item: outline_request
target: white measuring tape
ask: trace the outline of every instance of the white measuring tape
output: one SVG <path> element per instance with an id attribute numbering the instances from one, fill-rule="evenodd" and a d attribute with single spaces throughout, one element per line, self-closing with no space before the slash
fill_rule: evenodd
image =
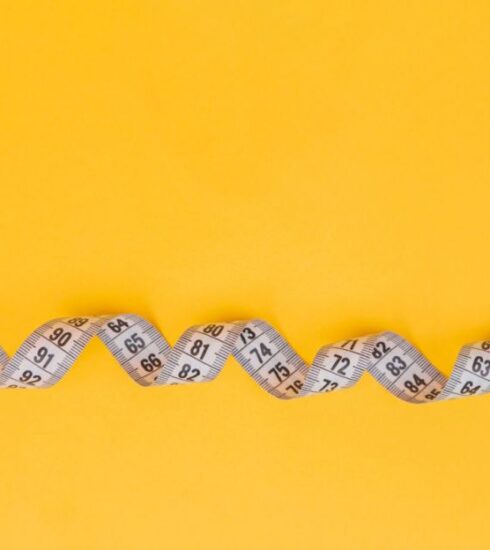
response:
<path id="1" fill-rule="evenodd" d="M 490 389 L 490 340 L 466 345 L 461 349 L 451 376 L 447 379 L 413 346 L 395 333 L 385 332 L 347 340 L 321 348 L 310 367 L 273 327 L 261 320 L 206 324 L 192 327 L 185 331 L 172 348 L 156 328 L 143 318 L 133 314 L 92 317 L 61 318 L 45 323 L 30 335 L 11 359 L 0 347 L 0 388 L 45 388 L 56 384 L 66 373 L 90 340 L 97 335 L 133 380 L 144 386 L 182 384 L 211 381 L 219 374 L 229 356 L 233 355 L 258 384 L 275 397 L 286 399 L 330 392 L 353 386 L 366 370 L 391 393 L 402 400 L 412 403 L 423 403 L 487 393 Z"/>

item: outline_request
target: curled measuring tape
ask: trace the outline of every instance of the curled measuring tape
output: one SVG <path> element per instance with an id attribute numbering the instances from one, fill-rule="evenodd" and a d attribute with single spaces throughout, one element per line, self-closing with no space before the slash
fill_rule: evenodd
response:
<path id="1" fill-rule="evenodd" d="M 100 338 L 131 378 L 142 386 L 172 385 L 211 381 L 219 374 L 229 356 L 233 355 L 258 384 L 275 397 L 287 399 L 334 391 L 353 386 L 366 370 L 391 393 L 402 400 L 412 403 L 424 403 L 486 393 L 490 391 L 490 340 L 466 345 L 461 349 L 451 376 L 447 379 L 413 346 L 395 333 L 385 332 L 347 340 L 321 348 L 310 367 L 274 328 L 262 320 L 241 321 L 200 325 L 187 329 L 172 348 L 154 326 L 134 313 L 93 317 L 62 318 L 45 323 L 30 335 L 11 359 L 0 347 L 0 388 L 47 388 L 57 383 L 66 373 L 90 340 L 96 336 Z"/>

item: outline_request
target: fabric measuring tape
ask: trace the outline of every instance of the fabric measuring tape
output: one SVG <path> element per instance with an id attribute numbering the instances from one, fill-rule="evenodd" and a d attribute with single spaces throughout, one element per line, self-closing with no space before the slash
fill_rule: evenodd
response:
<path id="1" fill-rule="evenodd" d="M 394 396 L 411 403 L 424 403 L 482 394 L 490 392 L 490 340 L 466 345 L 461 349 L 451 376 L 447 379 L 411 344 L 393 332 L 385 332 L 347 340 L 322 347 L 310 366 L 298 355 L 284 338 L 267 322 L 260 320 L 241 321 L 200 325 L 187 329 L 172 348 L 154 326 L 134 313 L 93 317 L 60 318 L 43 324 L 30 335 L 11 359 L 0 347 L 0 388 L 45 388 L 53 386 L 63 377 L 88 343 L 94 336 L 98 336 L 133 380 L 143 386 L 172 385 L 211 381 L 218 375 L 231 354 L 261 387 L 275 397 L 288 399 L 335 391 L 353 386 L 366 370 Z"/>

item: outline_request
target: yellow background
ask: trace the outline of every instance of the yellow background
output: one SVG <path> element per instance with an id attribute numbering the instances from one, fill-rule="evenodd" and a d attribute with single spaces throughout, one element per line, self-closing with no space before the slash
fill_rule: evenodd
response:
<path id="1" fill-rule="evenodd" d="M 189 324 L 260 316 L 271 321 L 308 360 L 324 343 L 383 329 L 400 331 L 448 373 L 461 344 L 490 336 L 489 179 L 490 6 L 486 1 L 345 2 L 305 1 L 82 1 L 36 2 L 0 1 L 1 343 L 11 354 L 35 326 L 55 316 L 134 311 L 154 321 L 173 342 Z M 183 388 L 142 389 L 131 382 L 99 342 L 92 343 L 63 382 L 52 391 L 1 392 L 0 537 L 3 549 L 278 548 L 484 548 L 488 546 L 490 397 L 421 407 L 399 403 L 367 376 L 354 390 L 284 404 L 265 394 L 232 359 L 216 383 Z"/>

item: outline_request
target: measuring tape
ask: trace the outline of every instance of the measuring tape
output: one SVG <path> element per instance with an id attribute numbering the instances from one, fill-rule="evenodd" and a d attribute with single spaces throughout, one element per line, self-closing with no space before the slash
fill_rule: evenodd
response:
<path id="1" fill-rule="evenodd" d="M 218 375 L 231 354 L 262 388 L 274 396 L 283 399 L 288 399 L 332 392 L 353 386 L 366 370 L 394 396 L 411 403 L 423 403 L 482 394 L 490 392 L 490 340 L 466 345 L 461 349 L 451 376 L 447 379 L 411 344 L 393 332 L 385 332 L 342 341 L 321 348 L 310 367 L 276 330 L 265 321 L 255 320 L 199 325 L 186 329 L 173 348 L 154 326 L 134 313 L 93 317 L 60 318 L 43 324 L 30 335 L 11 359 L 0 347 L 0 388 L 46 388 L 54 385 L 64 376 L 90 340 L 97 335 L 133 380 L 143 386 L 175 385 L 211 381 Z"/>

